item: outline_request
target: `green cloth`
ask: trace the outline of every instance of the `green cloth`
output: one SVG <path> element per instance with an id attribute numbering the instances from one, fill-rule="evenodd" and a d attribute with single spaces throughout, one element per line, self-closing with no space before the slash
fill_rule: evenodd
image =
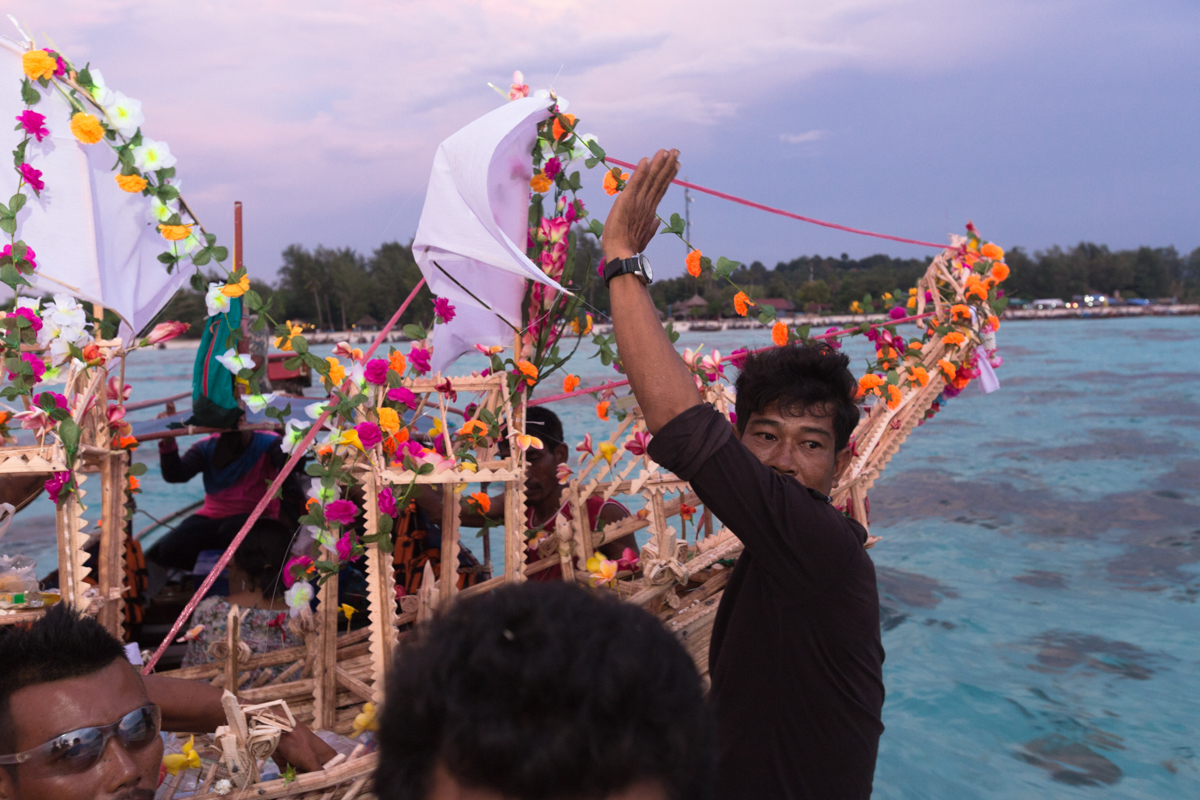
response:
<path id="1" fill-rule="evenodd" d="M 188 425 L 229 429 L 236 428 L 243 412 L 238 406 L 234 394 L 234 375 L 216 359 L 230 348 L 230 338 L 233 331 L 240 329 L 242 312 L 242 298 L 233 298 L 230 302 L 230 309 L 227 313 L 211 316 L 206 320 L 194 367 L 192 416 L 184 423 Z"/>

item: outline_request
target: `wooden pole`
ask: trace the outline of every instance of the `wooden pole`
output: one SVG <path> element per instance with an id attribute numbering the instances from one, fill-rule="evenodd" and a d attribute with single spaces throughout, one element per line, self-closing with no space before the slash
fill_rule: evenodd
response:
<path id="1" fill-rule="evenodd" d="M 338 576 L 335 572 L 318 589 L 317 632 L 319 639 L 317 659 L 314 668 L 314 730 L 332 730 L 336 720 L 337 696 L 337 661 L 338 587 Z M 323 547 L 322 558 L 327 561 L 336 561 L 335 554 Z"/>
<path id="2" fill-rule="evenodd" d="M 242 205 L 242 201 L 235 201 L 234 206 L 234 232 L 233 265 L 235 270 L 243 266 L 243 228 Z"/>

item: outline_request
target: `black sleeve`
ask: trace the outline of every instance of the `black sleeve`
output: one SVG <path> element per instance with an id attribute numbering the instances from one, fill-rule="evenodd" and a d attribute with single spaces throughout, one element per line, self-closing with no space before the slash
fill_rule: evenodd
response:
<path id="1" fill-rule="evenodd" d="M 168 483 L 185 483 L 204 469 L 204 457 L 197 445 L 192 445 L 181 458 L 177 447 L 167 450 L 160 449 L 160 462 L 163 479 Z"/>
<path id="2" fill-rule="evenodd" d="M 757 563 L 780 587 L 817 589 L 833 581 L 850 562 L 866 540 L 865 530 L 835 509 L 820 493 L 809 490 L 791 477 L 780 474 L 763 464 L 737 439 L 729 422 L 708 403 L 690 408 L 663 426 L 648 446 L 650 457 L 690 483 L 704 505 L 740 538 Z"/>

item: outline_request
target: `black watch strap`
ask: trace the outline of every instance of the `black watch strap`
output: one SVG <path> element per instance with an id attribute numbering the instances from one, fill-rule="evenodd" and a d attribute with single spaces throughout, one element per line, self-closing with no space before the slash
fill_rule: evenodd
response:
<path id="1" fill-rule="evenodd" d="M 645 256 L 638 254 L 624 259 L 617 259 L 606 263 L 603 276 L 606 286 L 616 277 L 625 274 L 636 274 L 644 284 L 648 284 L 652 281 L 643 263 Z"/>

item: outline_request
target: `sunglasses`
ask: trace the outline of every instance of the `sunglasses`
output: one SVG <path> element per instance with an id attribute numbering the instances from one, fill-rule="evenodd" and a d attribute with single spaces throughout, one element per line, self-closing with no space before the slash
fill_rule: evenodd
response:
<path id="1" fill-rule="evenodd" d="M 0 755 L 0 765 L 19 765 L 35 760 L 50 771 L 60 774 L 80 773 L 91 769 L 100 759 L 110 739 L 116 736 L 128 752 L 133 752 L 142 749 L 157 737 L 161 721 L 160 711 L 157 705 L 148 704 L 125 715 L 119 720 L 108 725 L 82 728 L 62 734 L 43 744 L 20 753 Z"/>

